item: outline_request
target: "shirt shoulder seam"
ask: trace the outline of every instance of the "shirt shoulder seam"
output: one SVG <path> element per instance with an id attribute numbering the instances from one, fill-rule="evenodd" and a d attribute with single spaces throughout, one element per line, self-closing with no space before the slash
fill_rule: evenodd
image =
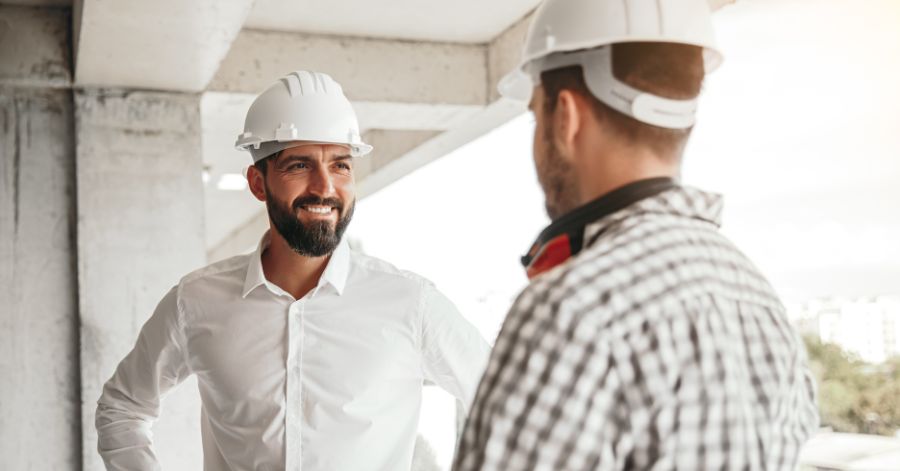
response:
<path id="1" fill-rule="evenodd" d="M 187 345 L 186 326 L 185 315 L 182 300 L 182 290 L 184 283 L 179 281 L 176 291 L 176 325 L 178 330 L 176 339 L 179 349 L 182 353 L 184 363 L 190 374 L 194 374 L 190 363 Z"/>
<path id="2" fill-rule="evenodd" d="M 196 270 L 186 275 L 181 279 L 180 284 L 189 284 L 213 276 L 220 274 L 243 269 L 247 269 L 248 265 L 246 260 L 238 264 L 238 258 L 250 257 L 246 254 L 236 256 Z"/>
<path id="3" fill-rule="evenodd" d="M 417 282 L 425 286 L 434 284 L 429 279 L 414 272 L 398 268 L 385 261 L 381 260 L 377 258 L 362 254 L 354 253 L 351 258 L 352 264 L 362 268 L 368 270 L 378 273 L 378 274 Z M 385 264 L 393 269 L 388 269 L 378 266 L 380 264 Z"/>

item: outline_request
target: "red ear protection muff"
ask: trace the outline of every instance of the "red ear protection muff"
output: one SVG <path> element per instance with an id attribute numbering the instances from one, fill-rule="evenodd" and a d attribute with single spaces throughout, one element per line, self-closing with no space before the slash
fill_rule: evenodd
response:
<path id="1" fill-rule="evenodd" d="M 525 267 L 528 278 L 533 279 L 539 275 L 563 263 L 576 253 L 571 244 L 572 240 L 568 234 L 564 234 L 554 238 L 542 245 L 535 242 L 527 255 L 522 257 L 522 262 Z"/>

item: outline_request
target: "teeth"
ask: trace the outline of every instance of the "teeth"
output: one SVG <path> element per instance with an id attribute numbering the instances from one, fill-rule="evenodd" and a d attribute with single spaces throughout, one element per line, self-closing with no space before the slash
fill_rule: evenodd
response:
<path id="1" fill-rule="evenodd" d="M 310 212 L 318 214 L 328 214 L 332 211 L 332 207 L 311 206 L 307 206 L 303 209 L 305 209 Z"/>

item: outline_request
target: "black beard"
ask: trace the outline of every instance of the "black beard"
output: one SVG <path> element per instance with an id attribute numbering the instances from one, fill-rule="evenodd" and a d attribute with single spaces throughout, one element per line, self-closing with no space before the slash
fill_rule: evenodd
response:
<path id="1" fill-rule="evenodd" d="M 267 211 L 274 227 L 296 253 L 309 257 L 319 257 L 330 255 L 340 242 L 344 232 L 351 221 L 355 206 L 355 202 L 351 203 L 347 211 L 343 213 L 343 203 L 335 198 L 321 198 L 313 196 L 297 197 L 289 208 L 273 198 L 269 198 L 266 203 Z M 306 224 L 301 221 L 297 214 L 305 205 L 325 205 L 334 207 L 338 211 L 339 217 L 334 229 L 329 221 L 316 221 Z"/>

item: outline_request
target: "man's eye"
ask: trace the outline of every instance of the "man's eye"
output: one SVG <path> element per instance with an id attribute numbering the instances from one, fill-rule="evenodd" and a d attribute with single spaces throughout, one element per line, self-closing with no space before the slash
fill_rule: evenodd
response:
<path id="1" fill-rule="evenodd" d="M 346 163 L 339 163 L 337 164 L 338 168 L 345 170 L 350 170 L 350 165 Z"/>
<path id="2" fill-rule="evenodd" d="M 294 163 L 296 164 L 292 164 L 286 169 L 290 170 L 303 169 L 308 168 L 308 164 L 304 163 Z"/>

